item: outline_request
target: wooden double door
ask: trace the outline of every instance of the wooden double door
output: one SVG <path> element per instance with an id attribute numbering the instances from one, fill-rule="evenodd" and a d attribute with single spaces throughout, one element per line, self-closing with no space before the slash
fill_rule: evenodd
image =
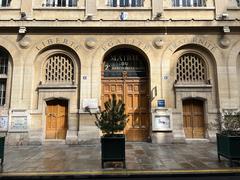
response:
<path id="1" fill-rule="evenodd" d="M 52 100 L 47 102 L 46 115 L 46 139 L 65 139 L 67 130 L 68 114 L 68 101 L 64 100 L 59 100 L 55 99 L 57 100 Z"/>
<path id="2" fill-rule="evenodd" d="M 186 138 L 204 138 L 205 136 L 204 110 L 203 101 L 192 99 L 188 99 L 190 100 L 184 100 L 183 103 L 183 124 Z"/>
<path id="3" fill-rule="evenodd" d="M 133 79 L 135 78 L 123 79 L 113 79 L 109 78 L 111 79 L 106 79 L 102 80 L 102 107 L 104 103 L 110 98 L 112 94 L 116 94 L 117 99 L 122 99 L 125 104 L 126 109 L 126 113 L 129 115 L 127 124 L 124 130 L 126 137 L 126 141 L 147 141 L 149 134 L 149 124 L 150 120 L 149 103 L 149 93 L 148 80 L 143 78 Z"/>

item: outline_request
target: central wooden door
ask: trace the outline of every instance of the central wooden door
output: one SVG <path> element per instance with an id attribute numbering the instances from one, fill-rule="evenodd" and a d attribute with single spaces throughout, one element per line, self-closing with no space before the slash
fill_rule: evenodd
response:
<path id="1" fill-rule="evenodd" d="M 147 62 L 145 58 L 142 54 L 135 50 L 130 48 L 119 48 L 114 50 L 110 53 L 106 55 L 103 62 L 102 71 L 102 97 L 101 101 L 103 107 L 104 102 L 108 101 L 112 94 L 116 94 L 117 99 L 121 99 L 125 104 L 126 109 L 126 113 L 129 115 L 127 124 L 124 130 L 125 135 L 127 141 L 147 141 L 149 136 L 150 108 L 149 101 L 149 89 L 148 66 Z"/>
<path id="2" fill-rule="evenodd" d="M 205 131 L 204 120 L 204 114 L 203 101 L 191 99 L 189 100 L 184 100 L 183 103 L 183 124 L 186 138 L 204 138 Z"/>
<path id="3" fill-rule="evenodd" d="M 46 139 L 65 139 L 67 130 L 67 126 L 68 108 L 68 102 L 63 100 L 52 100 L 47 102 L 46 115 Z"/>
<path id="4" fill-rule="evenodd" d="M 103 90 L 102 99 L 102 105 L 110 98 L 112 94 L 116 94 L 117 98 L 122 100 L 125 104 L 126 109 L 126 113 L 129 115 L 127 124 L 124 131 L 127 141 L 147 141 L 149 134 L 149 123 L 150 119 L 149 106 L 149 100 L 148 81 L 145 79 L 125 79 L 127 80 L 120 79 L 116 80 L 106 79 L 102 81 L 102 92 Z"/>

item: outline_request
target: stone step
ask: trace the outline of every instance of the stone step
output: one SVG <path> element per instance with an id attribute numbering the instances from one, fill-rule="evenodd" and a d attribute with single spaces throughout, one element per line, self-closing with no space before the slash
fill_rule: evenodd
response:
<path id="1" fill-rule="evenodd" d="M 210 142 L 209 139 L 186 139 L 186 143 L 192 144 L 195 143 L 209 143 Z"/>

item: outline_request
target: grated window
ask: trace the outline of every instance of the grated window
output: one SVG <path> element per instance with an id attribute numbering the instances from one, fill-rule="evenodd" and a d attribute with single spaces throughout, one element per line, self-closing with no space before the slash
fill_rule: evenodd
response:
<path id="1" fill-rule="evenodd" d="M 47 60 L 45 68 L 45 83 L 48 84 L 72 84 L 74 80 L 74 68 L 73 61 L 67 56 L 63 54 L 57 54 L 49 57 Z"/>
<path id="2" fill-rule="evenodd" d="M 191 54 L 189 53 L 181 56 L 178 61 L 176 70 L 177 78 L 177 82 L 182 83 L 205 83 L 207 78 L 207 73 L 206 66 L 202 58 L 199 56 L 195 54 Z"/>

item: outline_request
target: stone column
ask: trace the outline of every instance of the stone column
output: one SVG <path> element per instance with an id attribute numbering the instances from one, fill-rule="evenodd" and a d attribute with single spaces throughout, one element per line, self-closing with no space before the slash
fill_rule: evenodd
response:
<path id="1" fill-rule="evenodd" d="M 22 0 L 21 3 L 21 18 L 24 19 L 32 19 L 33 8 L 32 5 L 32 0 Z"/>

